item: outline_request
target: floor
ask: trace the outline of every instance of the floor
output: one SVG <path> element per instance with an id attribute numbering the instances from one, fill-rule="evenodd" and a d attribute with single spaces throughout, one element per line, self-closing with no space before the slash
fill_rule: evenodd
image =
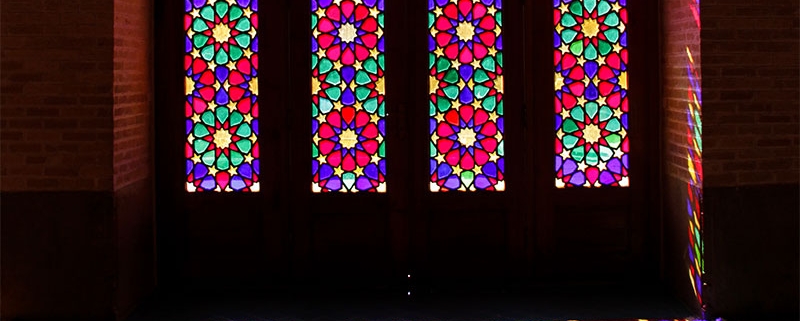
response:
<path id="1" fill-rule="evenodd" d="M 577 291 L 562 289 L 541 289 L 533 293 L 508 293 L 504 291 L 469 293 L 462 291 L 447 293 L 355 293 L 296 293 L 279 295 L 260 293 L 242 293 L 234 290 L 212 291 L 203 290 L 159 292 L 133 312 L 128 321 L 156 320 L 229 321 L 294 321 L 301 320 L 318 321 L 351 320 L 387 321 L 406 320 L 446 321 L 599 320 L 692 320 L 689 309 L 664 291 L 650 289 L 645 291 L 615 287 L 606 289 L 584 289 Z"/>

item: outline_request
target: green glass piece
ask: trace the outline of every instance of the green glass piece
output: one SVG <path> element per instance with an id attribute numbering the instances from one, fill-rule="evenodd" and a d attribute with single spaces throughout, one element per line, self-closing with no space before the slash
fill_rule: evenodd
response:
<path id="1" fill-rule="evenodd" d="M 594 149 L 589 149 L 589 150 L 586 154 L 586 161 L 587 165 L 596 166 L 599 162 L 599 157 Z"/>
<path id="2" fill-rule="evenodd" d="M 444 88 L 443 87 L 443 91 L 445 95 L 445 96 L 452 100 L 456 99 L 459 93 L 459 89 L 458 86 L 448 86 Z"/>
<path id="3" fill-rule="evenodd" d="M 252 141 L 248 139 L 242 139 L 238 141 L 237 140 L 236 145 L 239 150 L 244 153 L 249 153 L 253 145 Z"/>
<path id="4" fill-rule="evenodd" d="M 449 60 L 444 57 L 440 57 L 436 63 L 436 67 L 437 73 L 449 69 L 451 66 L 451 64 Z"/>
<path id="5" fill-rule="evenodd" d="M 228 60 L 229 62 L 229 57 L 227 53 L 223 50 L 219 50 L 218 52 L 217 50 L 215 57 L 215 61 L 217 65 L 222 65 L 227 64 Z"/>
<path id="6" fill-rule="evenodd" d="M 245 124 L 244 124 L 238 128 L 235 134 L 241 137 L 248 138 L 252 133 L 252 131 L 249 125 Z"/>
<path id="7" fill-rule="evenodd" d="M 210 46 L 203 47 L 200 51 L 201 56 L 204 60 L 208 61 L 212 60 L 215 54 L 214 47 L 213 45 L 208 45 Z"/>
<path id="8" fill-rule="evenodd" d="M 217 1 L 215 5 L 215 10 L 217 14 L 217 16 L 222 17 L 224 17 L 227 13 L 229 8 L 229 4 L 225 1 Z"/>
<path id="9" fill-rule="evenodd" d="M 319 155 L 319 150 L 317 146 L 313 144 L 312 145 L 312 158 L 317 158 Z"/>
<path id="10" fill-rule="evenodd" d="M 201 122 L 205 124 L 212 127 L 215 127 L 216 122 L 215 121 L 214 113 L 211 111 L 205 111 L 201 116 Z M 221 108 L 227 109 L 227 107 L 223 107 Z"/>
<path id="11" fill-rule="evenodd" d="M 193 44 L 195 48 L 200 48 L 205 45 L 209 39 L 209 37 L 203 34 L 195 34 L 193 38 L 192 39 Z"/>
<path id="12" fill-rule="evenodd" d="M 214 16 L 214 11 L 212 7 L 210 6 L 204 6 L 200 11 L 200 16 L 204 19 L 208 21 L 213 22 L 215 21 Z"/>
<path id="13" fill-rule="evenodd" d="M 317 105 L 312 102 L 312 117 L 315 117 L 319 115 L 319 109 Z"/>
<path id="14" fill-rule="evenodd" d="M 372 91 L 369 88 L 361 86 L 355 89 L 355 93 L 357 101 L 362 101 L 368 98 Z"/>
<path id="15" fill-rule="evenodd" d="M 330 99 L 335 101 L 340 99 L 341 93 L 341 89 L 338 87 L 334 86 L 327 89 L 325 91 L 326 94 Z"/>
<path id="16" fill-rule="evenodd" d="M 503 22 L 502 15 L 502 11 L 497 11 L 495 15 L 495 19 L 498 25 L 502 27 L 502 20 Z"/>
<path id="17" fill-rule="evenodd" d="M 612 28 L 605 31 L 604 34 L 608 40 L 609 42 L 616 43 L 619 39 L 619 34 L 620 36 L 619 30 L 615 28 Z"/>
<path id="18" fill-rule="evenodd" d="M 378 107 L 378 102 L 377 98 L 373 98 L 366 100 L 362 105 L 362 106 L 369 114 L 375 113 Z M 358 89 L 360 89 L 361 88 L 357 88 L 356 92 L 358 93 Z"/>
<path id="19" fill-rule="evenodd" d="M 595 9 L 597 4 L 596 0 L 583 0 L 584 6 L 588 12 L 593 12 Z"/>
<path id="20" fill-rule="evenodd" d="M 584 148 L 575 148 L 570 151 L 570 157 L 577 162 L 581 162 L 584 160 L 585 154 Z"/>
<path id="21" fill-rule="evenodd" d="M 240 18 L 243 14 L 243 12 L 241 8 L 237 6 L 231 6 L 228 15 L 230 21 L 235 21 L 235 20 Z M 246 20 L 248 19 L 244 19 L 242 20 Z"/>
<path id="22" fill-rule="evenodd" d="M 584 121 L 584 117 L 585 115 L 582 107 L 576 106 L 571 110 L 569 114 L 571 118 L 577 121 L 582 122 Z"/>
<path id="23" fill-rule="evenodd" d="M 214 150 L 210 150 L 202 154 L 201 159 L 202 163 L 208 166 L 214 166 L 214 162 L 216 158 Z"/>
<path id="24" fill-rule="evenodd" d="M 619 25 L 620 21 L 619 16 L 617 13 L 613 12 L 609 14 L 608 14 L 603 22 L 606 25 L 611 27 L 615 27 Z"/>
<path id="25" fill-rule="evenodd" d="M 233 151 L 233 149 L 230 153 L 231 155 L 230 160 L 233 166 L 238 166 L 242 164 L 244 160 L 244 155 L 237 151 Z"/>
<path id="26" fill-rule="evenodd" d="M 198 138 L 206 137 L 206 136 L 210 135 L 210 132 L 206 126 L 202 124 L 198 123 L 194 125 L 193 131 L 193 135 Z"/>
<path id="27" fill-rule="evenodd" d="M 561 37 L 564 43 L 570 43 L 575 39 L 578 34 L 578 32 L 572 29 L 563 29 L 561 33 Z"/>
<path id="28" fill-rule="evenodd" d="M 432 27 L 435 20 L 435 16 L 434 13 L 430 12 L 428 12 L 428 29 L 430 29 Z"/>
<path id="29" fill-rule="evenodd" d="M 565 148 L 570 149 L 574 148 L 577 143 L 580 139 L 572 135 L 566 135 L 562 137 L 562 142 Z"/>
<path id="30" fill-rule="evenodd" d="M 437 155 L 437 149 L 433 142 L 431 140 L 430 145 L 430 149 L 429 147 L 430 153 L 429 152 L 431 158 L 438 156 Z"/>
<path id="31" fill-rule="evenodd" d="M 602 122 L 603 122 L 609 119 L 613 115 L 613 111 L 607 106 L 604 106 L 599 109 L 599 121 Z"/>
<path id="32" fill-rule="evenodd" d="M 329 99 L 321 97 L 319 99 L 319 108 L 322 113 L 325 114 L 329 113 L 332 110 L 333 106 L 332 102 Z"/>
<path id="33" fill-rule="evenodd" d="M 487 81 L 492 80 L 491 79 L 484 70 L 478 69 L 479 70 L 475 70 L 473 77 L 475 83 L 483 83 Z"/>
<path id="34" fill-rule="evenodd" d="M 373 59 L 367 59 L 367 60 L 363 62 L 362 66 L 366 71 L 370 73 L 375 74 L 377 73 L 377 62 Z"/>
<path id="35" fill-rule="evenodd" d="M 386 116 L 385 109 L 385 101 L 379 104 L 378 111 L 378 115 L 382 117 L 384 117 Z"/>
<path id="36" fill-rule="evenodd" d="M 243 122 L 244 118 L 242 114 L 241 113 L 237 111 L 233 111 L 230 116 L 229 118 L 229 122 L 230 126 L 236 126 Z"/>
<path id="37" fill-rule="evenodd" d="M 385 63 L 384 59 L 384 55 L 381 53 L 379 53 L 377 58 L 378 66 L 380 69 L 384 69 Z"/>
<path id="38" fill-rule="evenodd" d="M 339 85 L 341 81 L 341 77 L 338 71 L 334 70 L 332 71 L 326 75 L 325 82 L 334 86 Z"/>
<path id="39" fill-rule="evenodd" d="M 491 97 L 488 99 L 483 100 L 483 101 L 481 105 L 484 109 L 491 112 L 492 110 L 493 112 L 496 106 L 496 100 L 492 97 Z"/>
<path id="40" fill-rule="evenodd" d="M 497 64 L 501 67 L 503 66 L 503 58 L 504 56 L 502 52 L 498 52 L 496 56 L 496 60 Z"/>
<path id="41" fill-rule="evenodd" d="M 432 53 L 429 53 L 429 56 L 428 63 L 429 61 L 428 70 L 432 69 L 434 65 L 436 60 L 436 56 Z"/>
<path id="42" fill-rule="evenodd" d="M 251 39 L 249 34 L 240 34 L 234 37 L 234 38 L 239 46 L 243 48 L 246 48 L 250 46 Z"/>
<path id="43" fill-rule="evenodd" d="M 608 121 L 605 127 L 605 130 L 612 132 L 616 132 L 620 131 L 621 127 L 620 121 L 616 118 L 612 118 L 612 119 Z"/>
<path id="44" fill-rule="evenodd" d="M 201 19 L 198 18 L 193 20 L 192 26 L 192 30 L 196 32 L 201 32 L 205 31 L 209 29 L 207 24 L 206 23 L 206 22 Z"/>
<path id="45" fill-rule="evenodd" d="M 597 6 L 598 16 L 602 16 L 607 14 L 612 8 L 612 7 L 607 1 L 603 1 L 601 0 L 598 4 Z"/>
<path id="46" fill-rule="evenodd" d="M 342 180 L 346 189 L 349 190 L 354 186 L 356 180 L 356 176 L 354 173 L 350 172 L 345 172 L 347 173 L 342 174 Z"/>
<path id="47" fill-rule="evenodd" d="M 497 112 L 497 114 L 502 116 L 504 113 L 504 101 L 500 100 L 498 103 Z"/>
<path id="48" fill-rule="evenodd" d="M 311 28 L 312 30 L 316 29 L 316 28 L 318 21 L 318 17 L 314 14 L 312 14 L 311 17 Z"/>
<path id="49" fill-rule="evenodd" d="M 482 85 L 475 85 L 474 88 L 474 94 L 477 99 L 484 99 L 490 90 L 489 88 Z"/>
<path id="50" fill-rule="evenodd" d="M 561 23 L 562 26 L 568 28 L 572 27 L 578 24 L 573 15 L 566 14 L 562 16 Z"/>
<path id="51" fill-rule="evenodd" d="M 382 142 L 381 143 L 378 150 L 378 156 L 382 158 L 386 157 L 385 156 L 385 142 L 386 141 Z"/>
<path id="52" fill-rule="evenodd" d="M 481 67 L 486 70 L 491 72 L 495 72 L 496 71 L 494 59 L 490 56 L 485 57 L 481 62 Z"/>
<path id="53" fill-rule="evenodd" d="M 562 124 L 562 130 L 566 133 L 572 133 L 577 131 L 580 129 L 577 125 L 574 120 L 570 118 L 565 118 Z"/>
<path id="54" fill-rule="evenodd" d="M 356 80 L 357 85 L 364 85 L 372 82 L 372 80 L 369 75 L 364 71 L 360 71 L 356 73 L 355 81 Z"/>
<path id="55" fill-rule="evenodd" d="M 444 98 L 445 97 L 437 97 L 437 107 L 440 112 L 444 112 L 450 109 L 452 105 L 452 101 Z"/>
<path id="56" fill-rule="evenodd" d="M 497 154 L 500 156 L 504 156 L 504 144 L 505 140 L 503 140 L 499 142 L 497 149 Z"/>
<path id="57" fill-rule="evenodd" d="M 607 162 L 612 156 L 613 158 L 613 150 L 608 147 L 601 145 L 600 144 L 599 149 L 600 159 L 605 162 Z"/>
<path id="58" fill-rule="evenodd" d="M 593 44 L 589 43 L 586 47 L 584 51 L 584 56 L 589 60 L 593 60 L 597 59 L 598 55 L 597 54 L 597 50 Z"/>
<path id="59" fill-rule="evenodd" d="M 568 8 L 570 13 L 577 16 L 583 16 L 583 7 L 581 3 L 581 1 L 572 1 L 569 6 Z"/>
<path id="60" fill-rule="evenodd" d="M 233 28 L 242 32 L 247 32 L 250 30 L 251 26 L 250 20 L 248 19 L 240 19 Z"/>
<path id="61" fill-rule="evenodd" d="M 224 153 L 219 155 L 219 156 L 216 160 L 216 167 L 220 170 L 228 170 L 230 167 L 230 161 L 228 157 Z"/>
<path id="62" fill-rule="evenodd" d="M 598 105 L 596 102 L 592 101 L 590 102 L 585 103 L 585 110 L 590 119 L 594 119 L 597 114 L 598 110 Z"/>
<path id="63" fill-rule="evenodd" d="M 578 56 L 582 54 L 583 52 L 583 46 L 582 42 L 578 41 L 579 42 L 574 42 L 569 45 L 569 49 L 572 54 Z"/>
<path id="64" fill-rule="evenodd" d="M 211 143 L 207 141 L 202 139 L 196 139 L 193 141 L 193 145 L 194 153 L 196 154 L 200 154 L 207 150 Z"/>
<path id="65" fill-rule="evenodd" d="M 237 61 L 238 60 L 243 56 L 243 52 L 241 48 L 237 46 L 233 45 L 229 46 L 230 55 L 230 59 L 233 61 Z"/>
<path id="66" fill-rule="evenodd" d="M 379 26 L 382 28 L 384 27 L 384 15 L 382 11 L 378 14 L 378 18 L 377 18 Z"/>
<path id="67" fill-rule="evenodd" d="M 228 118 L 230 114 L 230 110 L 225 106 L 220 106 L 215 109 L 215 114 L 216 118 L 220 123 L 224 123 Z"/>
<path id="68" fill-rule="evenodd" d="M 319 73 L 320 75 L 328 73 L 333 67 L 333 63 L 328 59 L 326 58 L 322 58 L 324 59 L 320 59 L 319 66 Z"/>
<path id="69" fill-rule="evenodd" d="M 620 145 L 621 141 L 621 137 L 619 134 L 613 133 L 606 136 L 605 135 L 605 139 L 609 146 L 614 149 L 618 149 Z"/>
<path id="70" fill-rule="evenodd" d="M 608 41 L 604 40 L 598 40 L 598 50 L 600 54 L 600 55 L 605 56 L 609 54 L 612 50 L 613 48 L 611 44 Z"/>
<path id="71" fill-rule="evenodd" d="M 312 64 L 311 62 L 311 67 L 312 69 L 316 68 L 319 61 L 319 57 L 318 59 L 317 55 L 312 55 L 311 58 Z"/>
<path id="72" fill-rule="evenodd" d="M 434 103 L 434 102 L 429 100 L 429 116 L 435 116 L 436 112 L 436 107 Z"/>
<path id="73" fill-rule="evenodd" d="M 470 170 L 468 170 L 462 172 L 460 177 L 462 182 L 463 186 L 467 187 L 471 186 L 472 183 L 474 179 L 474 172 Z"/>
<path id="74" fill-rule="evenodd" d="M 460 77 L 458 73 L 455 69 L 450 69 L 452 70 L 447 71 L 442 80 L 447 83 L 452 84 L 453 84 L 457 83 Z"/>

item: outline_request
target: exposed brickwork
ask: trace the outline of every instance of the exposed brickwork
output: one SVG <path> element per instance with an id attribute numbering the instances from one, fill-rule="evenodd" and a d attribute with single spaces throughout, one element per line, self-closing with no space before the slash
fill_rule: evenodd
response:
<path id="1" fill-rule="evenodd" d="M 688 52 L 691 52 L 696 70 L 701 73 L 700 31 L 692 11 L 693 0 L 665 0 L 662 6 L 664 35 L 663 42 L 663 104 L 664 144 L 665 168 L 667 176 L 686 182 L 690 179 L 687 164 L 689 144 L 687 117 L 689 113 L 690 98 L 689 93 L 691 86 L 687 71 L 690 62 Z"/>
<path id="2" fill-rule="evenodd" d="M 2 108 L 2 127 L 0 144 L 2 169 L 0 191 L 81 190 L 110 190 L 112 186 L 112 115 L 113 21 L 112 8 L 103 1 L 37 1 L 3 0 L 0 33 L 0 57 L 2 68 L 0 79 L 0 104 Z"/>
<path id="3" fill-rule="evenodd" d="M 114 189 L 117 190 L 131 184 L 148 178 L 150 174 L 152 119 L 152 25 L 151 0 L 116 0 L 114 4 L 114 108 L 113 112 L 114 122 Z"/>
<path id="4" fill-rule="evenodd" d="M 705 186 L 739 186 L 799 182 L 800 134 L 799 120 L 800 108 L 800 62 L 798 52 L 800 48 L 799 5 L 796 0 L 781 0 L 766 2 L 743 0 L 726 1 L 702 1 L 702 21 L 703 89 L 704 153 Z"/>

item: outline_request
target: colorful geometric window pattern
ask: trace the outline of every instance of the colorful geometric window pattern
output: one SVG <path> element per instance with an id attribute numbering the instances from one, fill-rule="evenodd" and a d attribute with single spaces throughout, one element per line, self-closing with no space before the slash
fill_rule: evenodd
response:
<path id="1" fill-rule="evenodd" d="M 384 72 L 384 0 L 312 0 L 311 5 L 311 56 L 312 134 L 313 138 L 312 151 L 312 191 L 316 193 L 325 192 L 386 192 L 385 178 L 386 172 L 385 149 L 386 122 Z"/>
<path id="2" fill-rule="evenodd" d="M 428 0 L 429 53 L 430 190 L 434 192 L 445 191 L 474 191 L 478 190 L 505 191 L 504 170 L 504 128 L 503 103 L 502 0 Z"/>
<path id="3" fill-rule="evenodd" d="M 231 191 L 254 192 L 260 190 L 259 181 L 258 111 L 258 39 L 256 35 L 258 27 L 257 1 L 253 0 L 186 0 L 184 20 L 185 42 L 184 68 L 185 72 L 185 123 L 186 190 L 190 192 L 201 191 Z"/>
<path id="4" fill-rule="evenodd" d="M 627 133 L 628 127 L 628 86 L 627 65 L 628 61 L 626 25 L 627 21 L 626 0 L 554 0 L 554 7 L 555 123 L 555 184 L 557 188 L 574 187 L 629 186 L 628 165 L 629 142 Z"/>

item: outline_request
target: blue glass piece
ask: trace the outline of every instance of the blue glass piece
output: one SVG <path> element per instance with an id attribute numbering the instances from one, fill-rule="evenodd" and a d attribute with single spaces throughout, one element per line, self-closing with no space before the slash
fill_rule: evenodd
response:
<path id="1" fill-rule="evenodd" d="M 577 165 L 575 161 L 571 159 L 567 159 L 568 160 L 565 160 L 562 169 L 563 167 L 563 175 L 568 175 L 573 173 L 577 169 Z"/>
<path id="2" fill-rule="evenodd" d="M 371 163 L 366 166 L 364 170 L 365 175 L 371 179 L 376 180 L 378 180 L 378 169 L 377 165 Z"/>
<path id="3" fill-rule="evenodd" d="M 586 179 L 584 174 L 582 173 L 584 172 L 578 172 L 574 174 L 569 181 L 569 183 L 570 183 L 577 186 L 581 186 L 585 183 Z"/>
<path id="4" fill-rule="evenodd" d="M 232 189 L 238 191 L 243 189 L 247 187 L 246 183 L 243 180 L 241 176 L 235 176 L 231 178 L 231 180 L 230 185 Z"/>
<path id="5" fill-rule="evenodd" d="M 238 169 L 238 173 L 243 177 L 251 179 L 252 177 L 252 167 L 247 163 L 243 163 Z"/>
<path id="6" fill-rule="evenodd" d="M 492 185 L 488 178 L 484 175 L 477 175 L 477 176 L 474 181 L 474 183 L 475 187 L 482 190 L 487 188 L 491 186 Z"/>
<path id="7" fill-rule="evenodd" d="M 320 168 L 319 173 L 319 179 L 322 180 L 326 179 L 332 176 L 333 174 L 333 169 L 331 166 L 327 164 L 323 164 Z"/>
<path id="8" fill-rule="evenodd" d="M 355 104 L 356 100 L 354 93 L 353 93 L 349 87 L 343 91 L 341 98 L 341 101 L 343 105 L 349 106 Z"/>
<path id="9" fill-rule="evenodd" d="M 584 63 L 584 70 L 586 74 L 589 78 L 593 78 L 596 74 L 598 70 L 598 63 L 595 61 L 588 61 Z"/>
<path id="10" fill-rule="evenodd" d="M 342 185 L 341 179 L 337 176 L 338 177 L 333 177 L 329 180 L 325 186 L 327 188 L 334 191 L 339 190 L 341 189 Z"/>
<path id="11" fill-rule="evenodd" d="M 216 186 L 216 182 L 214 177 L 212 176 L 206 176 L 201 183 L 199 187 L 200 187 L 206 190 L 213 190 Z"/>
<path id="12" fill-rule="evenodd" d="M 366 177 L 362 176 L 357 179 L 356 184 L 356 188 L 360 191 L 366 191 L 372 188 L 373 188 L 371 181 Z"/>
<path id="13" fill-rule="evenodd" d="M 459 187 L 461 183 L 459 177 L 454 175 L 447 178 L 447 179 L 444 184 L 444 187 L 455 190 Z"/>
<path id="14" fill-rule="evenodd" d="M 497 165 L 493 162 L 488 162 L 483 166 L 482 171 L 485 175 L 495 178 L 497 178 Z"/>

